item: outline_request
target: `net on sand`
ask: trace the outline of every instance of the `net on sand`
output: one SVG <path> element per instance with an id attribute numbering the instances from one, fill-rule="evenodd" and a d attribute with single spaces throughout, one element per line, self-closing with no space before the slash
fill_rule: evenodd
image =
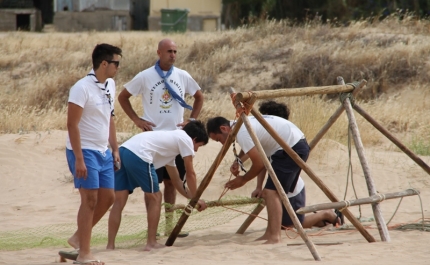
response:
<path id="1" fill-rule="evenodd" d="M 69 247 L 66 240 L 76 231 L 76 223 L 69 223 L 65 224 L 58 224 L 4 232 L 0 232 L 0 251 L 20 250 L 34 248 L 57 247 Z M 188 232 L 200 230 L 227 223 L 242 214 L 242 212 L 249 213 L 254 209 L 256 200 L 250 200 L 249 198 L 231 197 L 218 201 L 217 205 L 228 205 L 228 209 L 224 207 L 210 207 L 201 212 L 194 210 L 182 230 Z M 141 215 L 123 215 L 120 228 L 116 240 L 116 247 L 121 248 L 130 248 L 145 244 L 147 236 L 147 217 L 145 213 Z M 173 214 L 168 214 L 173 219 L 166 221 L 166 214 L 163 207 L 162 209 L 158 229 L 159 238 L 165 237 L 173 229 L 183 212 L 183 208 L 174 210 Z M 107 244 L 107 235 L 108 223 L 107 218 L 103 218 L 92 230 L 91 246 L 99 246 Z"/>

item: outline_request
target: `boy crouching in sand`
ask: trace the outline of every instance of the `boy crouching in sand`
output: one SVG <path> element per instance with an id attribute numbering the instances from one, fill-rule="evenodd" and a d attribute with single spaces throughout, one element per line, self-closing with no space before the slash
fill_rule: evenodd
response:
<path id="1" fill-rule="evenodd" d="M 199 147 L 208 143 L 208 137 L 203 124 L 199 121 L 192 121 L 185 125 L 182 130 L 166 131 L 155 131 L 143 132 L 134 136 L 121 145 L 119 150 L 121 161 L 121 166 L 119 170 L 115 172 L 115 201 L 109 216 L 108 231 L 108 240 L 107 249 L 115 249 L 115 238 L 119 229 L 122 212 L 126 204 L 128 197 L 136 187 L 140 187 L 144 192 L 144 196 L 147 213 L 148 229 L 147 243 L 144 249 L 146 251 L 163 247 L 165 246 L 156 242 L 156 235 L 160 216 L 162 197 L 159 187 L 158 179 L 155 169 L 165 166 L 171 178 L 173 184 L 180 194 L 190 199 L 195 195 L 197 188 L 196 174 L 193 167 L 193 161 L 194 153 Z M 182 156 L 184 161 L 186 172 L 185 180 L 189 189 L 187 189 L 180 179 L 179 174 L 175 165 L 175 157 L 179 154 Z M 200 205 L 199 211 L 206 209 L 206 205 L 203 200 L 199 200 L 198 204 Z"/>

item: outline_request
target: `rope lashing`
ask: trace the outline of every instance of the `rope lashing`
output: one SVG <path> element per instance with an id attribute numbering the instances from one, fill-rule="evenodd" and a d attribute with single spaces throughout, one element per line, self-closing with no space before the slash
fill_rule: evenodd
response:
<path id="1" fill-rule="evenodd" d="M 380 198 L 381 199 L 377 202 L 383 202 L 381 201 L 385 200 L 385 195 L 384 194 L 376 193 L 378 194 L 374 194 Z"/>
<path id="2" fill-rule="evenodd" d="M 342 202 L 346 203 L 344 204 L 346 205 L 342 208 L 338 210 L 341 212 L 347 208 L 351 205 L 351 202 L 347 200 Z"/>
<path id="3" fill-rule="evenodd" d="M 184 209 L 184 213 L 188 216 L 190 216 L 193 210 L 193 208 L 189 203 Z"/>
<path id="4" fill-rule="evenodd" d="M 230 96 L 232 100 L 232 102 L 236 109 L 236 118 L 239 118 L 242 113 L 244 113 L 248 116 L 250 114 L 253 104 L 249 104 L 248 102 L 242 102 L 236 101 L 236 93 L 232 93 Z M 251 95 L 252 95 L 252 92 L 250 91 L 246 92 Z M 250 96 L 249 98 L 251 98 Z"/>
<path id="5" fill-rule="evenodd" d="M 339 97 L 342 104 L 345 100 L 345 99 L 349 98 L 350 102 L 353 107 L 355 100 L 355 99 L 352 93 L 351 92 L 347 93 L 340 93 Z M 354 87 L 354 89 L 357 88 L 360 83 L 358 82 L 352 82 L 354 83 L 349 83 L 345 85 L 350 85 Z"/>

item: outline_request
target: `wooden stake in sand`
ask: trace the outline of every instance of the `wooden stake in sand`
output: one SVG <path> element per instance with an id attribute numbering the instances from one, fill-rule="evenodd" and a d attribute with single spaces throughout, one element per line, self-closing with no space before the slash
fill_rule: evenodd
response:
<path id="1" fill-rule="evenodd" d="M 188 205 L 185 209 L 183 214 L 181 216 L 165 244 L 167 246 L 172 246 L 192 211 L 196 205 L 202 194 L 209 184 L 217 168 L 220 164 L 223 158 L 229 149 L 229 148 L 234 140 L 239 129 L 242 124 L 242 120 L 238 120 L 235 127 L 231 130 L 225 143 L 222 147 L 220 151 L 197 189 L 195 197 L 191 199 Z"/>
<path id="2" fill-rule="evenodd" d="M 287 211 L 295 227 L 305 243 L 309 249 L 315 260 L 320 261 L 321 259 L 315 247 L 315 246 L 304 231 L 302 226 L 290 203 L 284 190 L 279 182 L 270 162 L 266 156 L 263 148 L 250 123 L 248 118 L 246 114 L 242 112 L 241 117 L 255 145 L 258 150 L 262 160 L 275 186 L 283 204 Z"/>
<path id="3" fill-rule="evenodd" d="M 343 101 L 343 105 L 347 114 L 349 122 L 349 127 L 351 131 L 354 141 L 357 152 L 363 171 L 366 181 L 370 197 L 371 196 L 377 194 L 374 184 L 373 180 L 370 173 L 370 168 L 368 164 L 366 159 L 363 145 L 361 139 L 357 124 L 353 113 L 351 104 L 350 100 L 347 96 Z M 382 241 L 390 241 L 390 236 L 381 211 L 379 203 L 372 203 L 372 207 L 375 219 Z M 339 84 L 345 83 L 342 77 L 337 78 Z"/>

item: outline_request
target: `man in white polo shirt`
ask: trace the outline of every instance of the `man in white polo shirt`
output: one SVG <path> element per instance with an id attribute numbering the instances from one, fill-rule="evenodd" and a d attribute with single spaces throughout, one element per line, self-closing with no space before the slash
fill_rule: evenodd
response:
<path id="1" fill-rule="evenodd" d="M 198 116 L 203 105 L 204 96 L 199 86 L 189 73 L 174 66 L 176 60 L 177 48 L 176 43 L 169 39 L 164 39 L 159 42 L 157 52 L 159 59 L 154 65 L 139 73 L 130 81 L 124 85 L 124 88 L 118 96 L 118 100 L 124 111 L 135 124 L 138 127 L 144 131 L 151 131 L 174 130 L 182 128 L 190 120 L 195 120 Z M 176 191 L 165 168 L 161 167 L 157 171 L 159 182 L 164 182 L 164 201 L 169 204 L 175 205 Z M 139 117 L 131 106 L 130 99 L 133 96 L 140 96 L 142 100 L 143 116 Z M 181 179 L 184 180 L 185 173 L 184 162 L 179 154 L 176 159 L 176 163 Z M 185 100 L 185 93 L 194 97 L 194 102 L 192 107 L 186 104 Z M 190 116 L 188 120 L 184 121 L 184 107 L 191 110 Z M 186 234 L 182 234 L 178 236 L 186 236 Z"/>
<path id="2" fill-rule="evenodd" d="M 286 193 L 294 191 L 300 174 L 301 168 L 297 165 L 259 122 L 253 117 L 249 118 L 252 127 L 264 150 L 265 154 L 270 160 L 272 166 L 281 185 Z M 236 141 L 242 149 L 239 155 L 239 159 L 243 161 L 245 158 L 249 158 L 252 162 L 251 168 L 243 175 L 237 174 L 236 178 L 226 183 L 225 187 L 233 190 L 242 186 L 247 182 L 255 178 L 265 167 L 258 151 L 244 124 L 239 130 L 236 137 Z M 264 235 L 256 240 L 266 240 L 266 243 L 274 244 L 281 242 L 281 234 L 282 204 L 272 179 L 268 178 L 265 186 L 261 193 L 266 202 L 268 215 L 268 224 Z M 309 154 L 309 146 L 306 141 L 304 134 L 296 125 L 285 119 L 275 116 L 265 115 L 264 118 L 268 123 L 280 136 L 302 159 L 306 161 Z M 208 120 L 207 125 L 207 130 L 209 137 L 213 140 L 225 144 L 229 133 L 234 125 L 228 120 L 223 117 L 216 117 Z M 231 168 L 238 168 L 233 164 Z M 236 159 L 234 163 L 239 163 Z"/>
<path id="3" fill-rule="evenodd" d="M 296 214 L 303 227 L 303 228 L 322 227 L 328 224 L 333 225 L 343 225 L 343 214 L 339 211 L 323 210 L 305 216 L 304 214 Z M 261 102 L 259 109 L 260 113 L 264 115 L 273 115 L 278 116 L 287 120 L 289 119 L 290 111 L 286 104 L 277 102 L 272 100 Z M 296 211 L 300 208 L 306 206 L 306 197 L 305 184 L 302 178 L 299 176 L 296 186 L 293 192 L 288 192 L 287 196 L 294 211 Z M 255 190 L 251 195 L 251 197 L 262 197 L 263 183 L 266 173 L 266 169 L 264 168 L 257 177 L 257 186 Z M 282 229 L 294 226 L 292 220 L 284 206 L 282 205 L 283 214 L 282 215 Z M 233 169 L 235 175 L 239 174 L 239 168 L 237 166 Z"/>
<path id="4" fill-rule="evenodd" d="M 71 246 L 80 250 L 75 262 L 97 265 L 105 264 L 93 257 L 90 248 L 90 244 L 92 228 L 103 216 L 114 202 L 114 162 L 120 162 L 119 153 L 113 117 L 114 113 L 115 83 L 113 79 L 119 68 L 120 57 L 122 52 L 120 48 L 107 44 L 98 44 L 94 49 L 92 55 L 93 68 L 88 75 L 77 82 L 70 90 L 68 102 L 67 124 L 68 132 L 66 154 L 69 168 L 74 177 L 75 188 L 79 189 L 81 204 L 78 212 L 77 221 L 78 229 L 68 242 Z M 112 151 L 108 148 L 109 143 Z"/>

